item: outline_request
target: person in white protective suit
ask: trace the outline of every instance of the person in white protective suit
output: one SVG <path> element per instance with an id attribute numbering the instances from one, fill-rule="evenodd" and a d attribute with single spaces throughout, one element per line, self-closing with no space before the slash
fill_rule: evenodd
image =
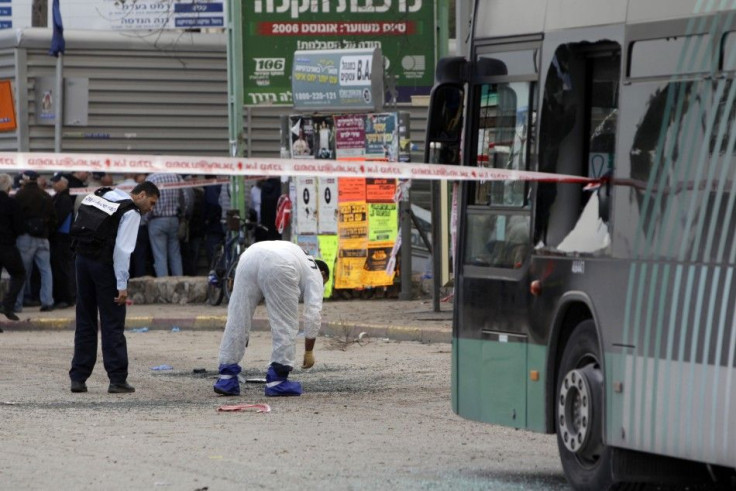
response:
<path id="1" fill-rule="evenodd" d="M 241 371 L 240 362 L 244 356 L 248 342 L 252 319 L 258 303 L 265 298 L 272 334 L 273 345 L 270 365 L 267 372 L 265 396 L 297 396 L 302 394 L 301 383 L 287 380 L 295 364 L 296 348 L 295 342 L 298 330 L 298 304 L 301 296 L 304 302 L 303 319 L 305 338 L 305 350 L 302 368 L 307 369 L 314 365 L 313 349 L 321 324 L 321 314 L 324 285 L 329 280 L 329 267 L 322 261 L 311 257 L 297 245 L 286 241 L 262 241 L 252 245 L 241 255 L 236 269 L 233 291 L 229 301 L 227 321 L 219 352 L 219 377 L 213 388 L 216 393 L 224 395 L 240 395 L 240 388 L 238 376 Z"/>

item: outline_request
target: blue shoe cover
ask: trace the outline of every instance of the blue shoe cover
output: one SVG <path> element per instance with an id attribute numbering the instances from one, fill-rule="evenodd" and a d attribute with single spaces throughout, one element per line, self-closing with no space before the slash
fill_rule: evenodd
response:
<path id="1" fill-rule="evenodd" d="M 288 372 L 286 376 L 279 376 L 273 366 L 269 366 L 266 376 L 266 382 L 268 383 L 280 381 L 286 381 L 288 377 Z"/>
<path id="2" fill-rule="evenodd" d="M 267 382 L 265 389 L 265 396 L 269 397 L 282 396 L 300 396 L 302 393 L 302 386 L 300 382 L 299 382 L 285 380 L 281 381 Z"/>
<path id="3" fill-rule="evenodd" d="M 302 386 L 300 382 L 287 381 L 288 375 L 284 376 L 279 376 L 271 365 L 267 370 L 266 379 L 265 396 L 271 397 L 282 396 L 300 396 L 302 393 Z"/>
<path id="4" fill-rule="evenodd" d="M 236 364 L 231 364 L 227 365 L 219 365 L 219 372 L 220 376 L 214 385 L 214 391 L 220 395 L 235 396 L 240 395 L 240 387 L 238 377 L 238 375 L 241 371 L 241 367 Z"/>

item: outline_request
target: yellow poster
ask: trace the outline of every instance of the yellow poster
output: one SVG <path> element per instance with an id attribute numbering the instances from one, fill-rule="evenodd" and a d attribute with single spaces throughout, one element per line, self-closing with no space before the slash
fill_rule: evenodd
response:
<path id="1" fill-rule="evenodd" d="M 361 239 L 366 242 L 368 238 L 367 205 L 365 201 L 342 202 L 338 206 L 338 235 L 341 242 L 340 246 L 342 246 L 342 241 L 352 239 Z"/>
<path id="2" fill-rule="evenodd" d="M 352 201 L 338 204 L 338 249 L 335 279 L 335 288 L 342 289 L 363 288 L 363 271 L 366 260 L 368 239 L 367 204 L 363 201 Z"/>
<path id="3" fill-rule="evenodd" d="M 387 266 L 393 246 L 393 241 L 389 242 L 381 242 L 369 243 L 367 251 L 367 258 L 364 266 L 363 281 L 364 285 L 373 287 L 382 286 L 389 286 L 393 284 L 395 273 L 387 274 L 385 270 Z"/>
<path id="4" fill-rule="evenodd" d="M 330 280 L 325 285 L 324 299 L 331 297 L 334 284 L 336 268 L 337 244 L 337 235 L 322 235 L 318 236 L 321 259 L 330 267 Z"/>
<path id="5" fill-rule="evenodd" d="M 366 257 L 367 251 L 366 246 L 367 242 L 364 240 L 353 239 L 340 242 L 336 264 L 335 289 L 361 289 L 365 286 L 363 282 L 364 266 L 366 262 Z"/>

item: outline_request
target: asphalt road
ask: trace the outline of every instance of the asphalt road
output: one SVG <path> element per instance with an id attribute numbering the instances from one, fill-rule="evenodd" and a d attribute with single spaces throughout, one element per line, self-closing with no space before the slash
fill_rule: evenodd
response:
<path id="1" fill-rule="evenodd" d="M 69 330 L 13 331 L 0 334 L 0 489 L 170 489 L 174 490 L 297 489 L 481 489 L 534 490 L 567 489 L 559 461 L 554 437 L 466 421 L 453 414 L 450 405 L 450 344 L 401 342 L 378 338 L 365 338 L 360 345 L 347 338 L 318 338 L 315 367 L 309 371 L 296 370 L 291 378 L 303 382 L 305 395 L 291 398 L 264 398 L 262 385 L 244 384 L 241 397 L 227 398 L 213 394 L 220 331 L 154 331 L 127 334 L 131 362 L 129 382 L 138 390 L 130 395 L 109 394 L 101 359 L 88 383 L 89 393 L 71 394 L 67 373 L 72 352 L 73 331 Z M 245 377 L 263 377 L 269 360 L 270 335 L 264 331 L 253 333 L 244 364 Z M 272 408 L 270 413 L 216 411 L 222 404 L 267 403 Z M 173 370 L 150 370 L 167 363 Z"/>

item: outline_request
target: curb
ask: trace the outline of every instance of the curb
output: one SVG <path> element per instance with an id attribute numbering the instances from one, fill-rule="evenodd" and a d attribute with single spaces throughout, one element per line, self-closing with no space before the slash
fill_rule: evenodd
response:
<path id="1" fill-rule="evenodd" d="M 342 322 L 323 322 L 320 335 L 336 338 L 344 338 L 351 341 L 357 340 L 361 333 L 371 338 L 385 338 L 396 341 L 413 341 L 425 343 L 452 343 L 452 331 L 447 329 L 363 324 L 346 324 Z M 223 330 L 228 316 L 197 316 L 186 318 L 143 316 L 131 316 L 126 318 L 125 330 L 138 329 L 146 327 L 151 330 L 170 330 L 174 327 L 189 330 Z M 7 332 L 22 331 L 74 330 L 74 319 L 66 318 L 29 318 L 21 321 L 0 321 L 0 327 Z M 268 319 L 260 318 L 254 318 L 252 324 L 252 331 L 266 331 L 270 329 Z"/>

